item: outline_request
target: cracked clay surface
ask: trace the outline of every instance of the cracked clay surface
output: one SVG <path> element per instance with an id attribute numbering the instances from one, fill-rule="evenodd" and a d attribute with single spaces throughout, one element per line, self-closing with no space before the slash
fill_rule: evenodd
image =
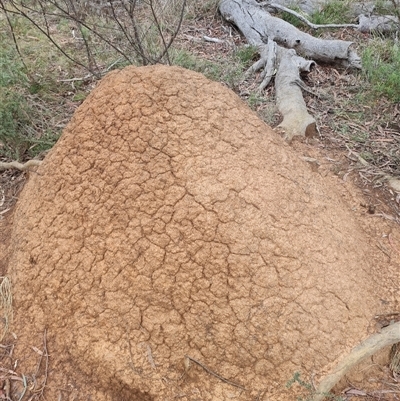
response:
<path id="1" fill-rule="evenodd" d="M 195 73 L 175 67 L 155 66 L 137 68 L 131 67 L 108 74 L 77 111 L 60 140 L 24 188 L 15 214 L 9 268 L 13 283 L 15 306 L 14 331 L 19 337 L 15 350 L 25 371 L 36 369 L 37 356 L 30 347 L 40 347 L 46 329 L 49 356 L 48 398 L 84 400 L 254 400 L 264 394 L 266 399 L 281 400 L 295 399 L 285 385 L 295 372 L 325 374 L 334 362 L 370 333 L 371 317 L 383 311 L 381 290 L 375 281 L 369 246 L 345 202 L 304 162 L 230 90 Z M 192 362 L 189 366 L 187 356 L 195 359 L 214 372 L 247 390 L 226 383 Z"/>

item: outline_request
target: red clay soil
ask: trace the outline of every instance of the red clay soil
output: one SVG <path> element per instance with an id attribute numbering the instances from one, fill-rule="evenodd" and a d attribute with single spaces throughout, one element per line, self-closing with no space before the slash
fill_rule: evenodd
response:
<path id="1" fill-rule="evenodd" d="M 292 400 L 301 393 L 298 386 L 288 391 L 284 385 L 298 371 L 305 380 L 313 374 L 316 381 L 366 336 L 375 332 L 374 315 L 391 312 L 398 306 L 398 260 L 395 251 L 385 254 L 376 245 L 389 240 L 400 242 L 398 229 L 380 222 L 365 226 L 348 193 L 334 178 L 306 162 L 232 92 L 196 73 L 175 67 L 135 67 L 110 73 L 81 105 L 59 141 L 24 187 L 15 213 L 8 271 L 12 278 L 14 299 L 14 332 L 18 337 L 13 355 L 19 360 L 18 371 L 32 380 L 32 375 L 46 379 L 46 399 L 103 400 Z M 49 368 L 37 368 L 39 355 L 32 347 L 41 348 L 45 336 Z M 15 396 L 23 387 L 14 382 Z"/>

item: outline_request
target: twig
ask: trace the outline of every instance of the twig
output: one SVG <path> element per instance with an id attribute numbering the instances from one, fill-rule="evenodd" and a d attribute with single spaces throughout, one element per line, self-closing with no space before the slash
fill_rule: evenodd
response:
<path id="1" fill-rule="evenodd" d="M 22 392 L 20 397 L 18 401 L 21 401 L 25 395 L 27 388 L 27 382 L 26 377 L 27 376 L 23 375 L 22 376 L 24 387 L 23 392 Z"/>
<path id="2" fill-rule="evenodd" d="M 378 242 L 378 244 L 376 245 L 378 248 L 379 249 L 387 256 L 388 256 L 389 259 L 391 259 L 391 256 L 385 248 Z"/>
<path id="3" fill-rule="evenodd" d="M 118 59 L 108 66 L 105 71 L 107 72 L 112 69 L 115 65 L 122 61 L 122 58 L 118 58 Z"/>
<path id="4" fill-rule="evenodd" d="M 165 55 L 168 54 L 169 49 L 171 46 L 176 37 L 177 36 L 182 24 L 184 17 L 184 13 L 186 8 L 186 4 L 187 0 L 183 0 L 183 2 L 181 8 L 181 12 L 180 12 L 178 24 L 171 36 L 169 42 L 164 46 L 164 50 L 163 51 L 155 61 L 155 63 L 156 63 L 160 62 Z"/>
<path id="5" fill-rule="evenodd" d="M 301 89 L 310 94 L 314 96 L 314 97 L 321 98 L 321 95 L 313 91 L 306 86 L 300 79 L 296 79 L 296 80 L 292 82 L 292 85 L 296 85 L 300 87 Z"/>
<path id="6" fill-rule="evenodd" d="M 225 41 L 220 39 L 207 36 L 203 36 L 203 39 L 208 42 L 219 43 L 225 43 L 223 42 Z"/>
<path id="7" fill-rule="evenodd" d="M 15 169 L 22 171 L 24 171 L 30 168 L 30 167 L 39 166 L 42 162 L 41 160 L 37 160 L 33 159 L 28 161 L 24 163 L 16 162 L 18 161 L 6 162 L 0 162 L 0 171 L 14 168 Z"/>
<path id="8" fill-rule="evenodd" d="M 8 378 L 6 380 L 5 378 L 4 390 L 7 401 L 9 399 L 11 399 L 10 396 L 11 385 L 10 384 L 10 379 Z"/>
<path id="9" fill-rule="evenodd" d="M 15 375 L 13 376 L 18 376 L 18 372 L 17 374 L 15 371 L 8 369 L 0 367 L 0 371 L 5 372 L 6 374 Z"/>
<path id="10" fill-rule="evenodd" d="M 14 28 L 9 16 L 8 10 L 6 9 L 4 4 L 3 1 L 0 1 L 1 9 L 3 10 L 7 20 L 8 25 L 9 25 L 14 44 L 15 48 L 24 67 L 26 72 L 29 74 L 29 71 L 27 67 L 24 59 L 20 50 L 20 48 L 17 41 Z"/>
<path id="11" fill-rule="evenodd" d="M 149 3 L 151 11 L 156 27 L 156 28 L 158 31 L 164 47 L 164 50 L 166 50 L 165 55 L 167 59 L 168 64 L 171 65 L 171 61 L 169 55 L 168 49 L 167 46 L 161 26 L 157 16 L 157 14 L 154 8 L 153 0 L 150 0 L 150 3 Z M 161 59 L 162 58 L 158 59 L 161 60 Z"/>
<path id="12" fill-rule="evenodd" d="M 261 74 L 262 81 L 257 91 L 261 92 L 268 86 L 272 78 L 276 73 L 276 66 L 277 50 L 275 41 L 271 40 L 271 38 L 268 38 L 267 45 L 267 57 L 264 70 Z"/>
<path id="13" fill-rule="evenodd" d="M 0 207 L 4 205 L 5 201 L 5 193 L 3 188 L 1 186 L 0 188 L 1 194 L 2 194 L 0 202 Z"/>
<path id="14" fill-rule="evenodd" d="M 47 348 L 47 329 L 45 329 L 43 337 L 43 352 L 39 355 L 41 355 L 39 361 L 36 372 L 35 377 L 38 375 L 43 358 L 44 355 L 45 357 L 45 362 L 44 379 L 42 380 L 42 384 L 40 389 L 33 391 L 35 393 L 40 393 L 40 396 L 43 397 L 44 390 L 47 382 L 48 376 L 49 356 Z"/>
<path id="15" fill-rule="evenodd" d="M 85 76 L 80 78 L 76 77 L 78 78 L 62 79 L 61 79 L 56 82 L 68 82 L 85 81 L 89 79 L 90 78 L 94 76 L 91 74 L 89 74 Z"/>
<path id="16" fill-rule="evenodd" d="M 0 277 L 1 281 L 0 286 L 0 309 L 2 313 L 2 319 L 4 323 L 0 338 L 0 342 L 2 340 L 8 331 L 9 325 L 12 321 L 13 316 L 12 301 L 11 283 L 8 277 Z"/>
<path id="17" fill-rule="evenodd" d="M 156 369 L 156 367 L 153 356 L 152 355 L 151 347 L 147 344 L 146 343 L 147 357 L 150 364 L 153 369 Z"/>
<path id="18" fill-rule="evenodd" d="M 234 386 L 243 390 L 246 391 L 246 389 L 242 386 L 227 379 L 219 375 L 213 371 L 197 360 L 187 355 L 185 355 L 186 360 L 192 361 L 201 367 L 207 372 L 212 375 L 216 377 L 222 381 L 230 385 Z M 188 367 L 191 365 L 187 363 L 185 365 Z"/>

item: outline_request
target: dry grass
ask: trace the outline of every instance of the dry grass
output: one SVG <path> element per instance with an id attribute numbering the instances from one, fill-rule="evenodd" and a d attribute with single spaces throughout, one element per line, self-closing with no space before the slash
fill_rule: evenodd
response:
<path id="1" fill-rule="evenodd" d="M 12 322 L 13 314 L 12 304 L 12 300 L 11 283 L 9 277 L 0 277 L 0 316 L 1 314 L 0 320 L 1 324 L 0 333 L 0 342 L 2 341 L 8 331 L 10 323 Z"/>

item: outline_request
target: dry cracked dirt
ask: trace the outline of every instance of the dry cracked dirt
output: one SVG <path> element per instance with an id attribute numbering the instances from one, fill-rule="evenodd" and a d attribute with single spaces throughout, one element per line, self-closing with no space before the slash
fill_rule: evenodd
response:
<path id="1" fill-rule="evenodd" d="M 17 373 L 25 376 L 30 384 L 26 390 L 19 380 L 12 381 L 12 396 L 17 398 L 25 391 L 33 395 L 42 388 L 48 400 L 293 400 L 304 391 L 299 385 L 287 390 L 285 384 L 297 372 L 318 382 L 345 354 L 378 328 L 375 316 L 399 311 L 400 231 L 396 224 L 365 212 L 362 195 L 352 184 L 307 161 L 249 109 L 232 91 L 195 73 L 176 67 L 133 67 L 109 73 L 76 112 L 62 136 L 37 170 L 31 172 L 14 211 L 2 220 L 2 269 L 12 278 L 14 317 L 10 332 Z"/>

